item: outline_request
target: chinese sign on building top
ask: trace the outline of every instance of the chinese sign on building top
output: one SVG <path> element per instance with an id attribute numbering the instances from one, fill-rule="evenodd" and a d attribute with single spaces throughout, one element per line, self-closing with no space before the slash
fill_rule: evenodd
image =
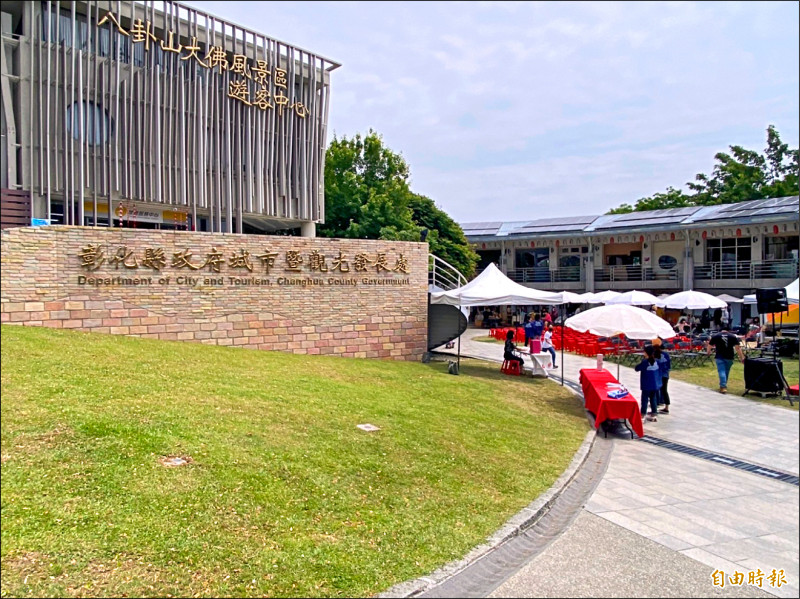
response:
<path id="1" fill-rule="evenodd" d="M 235 53 L 230 61 L 224 48 L 220 46 L 212 46 L 204 54 L 195 36 L 186 46 L 175 40 L 175 32 L 170 30 L 166 42 L 157 38 L 153 31 L 151 22 L 137 19 L 129 31 L 123 28 L 114 13 L 108 11 L 97 23 L 98 27 L 108 23 L 113 25 L 119 33 L 130 38 L 132 43 L 143 43 L 146 51 L 150 51 L 150 46 L 158 44 L 162 51 L 178 54 L 183 61 L 193 60 L 199 65 L 210 70 L 217 69 L 219 73 L 226 71 L 239 77 L 229 80 L 227 96 L 249 106 L 254 106 L 263 111 L 277 108 L 278 115 L 282 117 L 284 109 L 294 110 L 298 117 L 305 118 L 310 112 L 302 102 L 291 102 L 286 94 L 287 86 L 287 71 L 276 66 L 272 71 L 266 60 L 257 60 L 253 63 L 249 58 Z M 274 94 L 269 89 L 268 78 L 272 78 L 273 85 L 276 90 Z M 255 88 L 251 90 L 251 83 L 255 84 Z"/>

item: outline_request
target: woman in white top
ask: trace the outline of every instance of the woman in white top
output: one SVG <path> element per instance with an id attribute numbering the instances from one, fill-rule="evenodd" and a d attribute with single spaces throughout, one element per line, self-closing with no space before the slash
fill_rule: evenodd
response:
<path id="1" fill-rule="evenodd" d="M 550 352 L 552 357 L 553 364 L 553 368 L 559 368 L 555 363 L 556 359 L 556 353 L 552 342 L 553 324 L 548 322 L 543 336 L 542 343 L 542 349 Z"/>

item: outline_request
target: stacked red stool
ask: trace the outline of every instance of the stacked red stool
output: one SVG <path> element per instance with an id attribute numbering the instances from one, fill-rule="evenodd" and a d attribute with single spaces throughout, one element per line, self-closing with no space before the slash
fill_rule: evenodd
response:
<path id="1" fill-rule="evenodd" d="M 518 376 L 521 375 L 520 368 L 520 363 L 515 360 L 504 360 L 501 370 L 502 373 L 508 375 L 514 375 Z"/>

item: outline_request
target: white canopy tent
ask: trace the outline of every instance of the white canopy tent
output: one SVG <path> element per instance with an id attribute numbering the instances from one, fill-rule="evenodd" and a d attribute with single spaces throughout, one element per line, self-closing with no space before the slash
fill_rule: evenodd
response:
<path id="1" fill-rule="evenodd" d="M 573 292 L 565 291 L 555 294 L 560 297 L 563 303 L 570 303 L 581 304 L 586 301 L 582 296 L 586 294 L 577 294 Z"/>
<path id="2" fill-rule="evenodd" d="M 728 294 L 721 294 L 715 297 L 727 303 L 728 304 L 743 303 L 744 300 Z"/>
<path id="3" fill-rule="evenodd" d="M 458 306 L 521 305 L 556 305 L 564 303 L 561 294 L 546 292 L 526 287 L 515 282 L 510 279 L 498 269 L 496 265 L 490 264 L 483 272 L 470 282 L 461 287 L 447 291 L 431 293 L 431 304 L 444 304 Z"/>

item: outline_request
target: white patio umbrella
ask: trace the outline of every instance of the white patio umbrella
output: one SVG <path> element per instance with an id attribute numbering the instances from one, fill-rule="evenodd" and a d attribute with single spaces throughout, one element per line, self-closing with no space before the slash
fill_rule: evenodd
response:
<path id="1" fill-rule="evenodd" d="M 659 299 L 650 293 L 634 290 L 619 295 L 616 297 L 610 299 L 605 303 L 608 305 L 615 305 L 619 304 L 626 305 L 641 306 L 645 305 L 650 306 L 658 303 Z"/>
<path id="2" fill-rule="evenodd" d="M 706 293 L 690 290 L 673 294 L 658 303 L 659 306 L 671 309 L 686 309 L 691 310 L 714 309 L 727 307 L 727 303 L 716 297 Z"/>
<path id="3" fill-rule="evenodd" d="M 647 310 L 633 306 L 618 304 L 594 308 L 578 314 L 566 320 L 565 325 L 580 332 L 588 332 L 600 336 L 610 337 L 623 334 L 632 339 L 652 339 L 659 337 L 666 339 L 676 335 L 669 323 L 660 317 Z M 618 364 L 617 380 L 619 378 L 619 362 Z"/>
<path id="4" fill-rule="evenodd" d="M 609 300 L 622 294 L 612 290 L 602 291 L 604 292 L 594 293 L 594 298 L 588 303 L 605 303 Z"/>
<path id="5" fill-rule="evenodd" d="M 632 339 L 672 338 L 676 335 L 669 323 L 660 317 L 647 310 L 633 306 L 619 304 L 592 308 L 567 319 L 565 325 L 580 332 L 590 332 L 595 335 L 608 337 L 623 334 Z"/>

